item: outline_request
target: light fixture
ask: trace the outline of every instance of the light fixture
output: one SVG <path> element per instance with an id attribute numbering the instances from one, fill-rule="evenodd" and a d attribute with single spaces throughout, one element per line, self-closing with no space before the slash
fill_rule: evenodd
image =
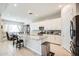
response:
<path id="1" fill-rule="evenodd" d="M 30 12 L 29 14 L 31 15 L 34 14 Z"/>
<path id="2" fill-rule="evenodd" d="M 60 8 L 63 6 L 61 5 L 57 6 Z"/>
<path id="3" fill-rule="evenodd" d="M 18 4 L 14 4 L 15 8 L 17 5 Z"/>
<path id="4" fill-rule="evenodd" d="M 28 10 L 27 14 L 28 13 L 30 15 L 34 14 L 30 11 L 32 10 Z"/>

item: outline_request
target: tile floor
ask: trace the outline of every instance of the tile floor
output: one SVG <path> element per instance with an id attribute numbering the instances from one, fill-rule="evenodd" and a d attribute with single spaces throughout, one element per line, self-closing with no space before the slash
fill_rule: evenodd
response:
<path id="1" fill-rule="evenodd" d="M 51 50 L 50 48 L 51 52 L 54 52 L 55 54 L 55 56 L 71 56 L 70 52 L 69 52 L 62 47 L 61 46 L 53 45 L 51 43 L 50 47 L 51 45 Z M 53 48 L 54 48 L 54 49 L 53 50 Z"/>
<path id="2" fill-rule="evenodd" d="M 26 48 L 24 48 L 20 49 L 20 50 L 15 48 L 14 46 L 13 48 L 12 41 L 3 41 L 5 42 L 0 42 L 0 56 L 39 56 L 39 55 L 30 50 Z M 55 53 L 55 56 L 70 56 L 72 54 L 69 53 L 64 49 L 60 46 L 54 46 L 56 45 L 52 46 L 51 44 L 51 51 Z M 53 48 L 54 48 L 54 49 L 53 50 Z"/>

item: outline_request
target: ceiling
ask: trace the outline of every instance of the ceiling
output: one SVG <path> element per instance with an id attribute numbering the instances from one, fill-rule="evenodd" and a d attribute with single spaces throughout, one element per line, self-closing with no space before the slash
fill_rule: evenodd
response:
<path id="1" fill-rule="evenodd" d="M 62 7 L 67 4 L 60 4 L 60 3 L 17 3 L 17 4 L 9 3 L 9 4 L 5 4 L 5 3 L 4 4 L 0 4 L 0 12 L 2 14 L 2 18 L 6 20 L 10 20 L 10 21 L 17 21 L 17 22 L 26 22 L 26 23 L 30 23 L 34 21 L 38 21 L 42 19 L 42 20 L 47 18 L 50 17 L 50 16 L 53 17 L 54 19 L 53 14 L 54 16 L 57 16 L 58 14 L 57 13 L 59 13 Z M 56 15 L 54 15 L 55 13 Z M 59 14 L 60 15 L 60 14 Z"/>

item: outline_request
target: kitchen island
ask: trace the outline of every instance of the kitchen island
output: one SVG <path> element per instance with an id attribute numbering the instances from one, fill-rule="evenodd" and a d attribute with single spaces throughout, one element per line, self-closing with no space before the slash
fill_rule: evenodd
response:
<path id="1" fill-rule="evenodd" d="M 56 43 L 57 44 L 61 44 L 60 40 L 61 42 L 60 37 L 59 35 L 42 35 L 44 36 L 36 35 L 25 35 L 27 36 L 24 35 L 23 39 L 24 37 L 24 46 L 27 48 L 40 55 L 42 55 L 42 49 L 41 44 L 45 42 Z"/>

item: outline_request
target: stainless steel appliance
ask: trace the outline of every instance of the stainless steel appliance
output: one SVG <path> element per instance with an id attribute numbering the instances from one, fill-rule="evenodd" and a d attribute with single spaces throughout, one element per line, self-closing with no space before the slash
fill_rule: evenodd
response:
<path id="1" fill-rule="evenodd" d="M 79 56 L 79 15 L 76 15 L 71 22 L 70 31 L 70 35 L 72 40 L 71 40 L 70 44 L 71 44 L 70 48 L 72 55 L 77 56 Z"/>
<path id="2" fill-rule="evenodd" d="M 29 36 L 30 32 L 30 25 L 28 24 L 23 26 L 24 33 L 28 34 Z"/>
<path id="3" fill-rule="evenodd" d="M 50 42 L 46 42 L 42 43 L 42 56 L 47 56 L 50 51 Z"/>
<path id="4" fill-rule="evenodd" d="M 39 27 L 39 33 L 37 34 L 42 35 L 44 34 L 44 27 Z"/>
<path id="5" fill-rule="evenodd" d="M 26 33 L 29 34 L 30 34 L 30 25 L 26 25 Z"/>

